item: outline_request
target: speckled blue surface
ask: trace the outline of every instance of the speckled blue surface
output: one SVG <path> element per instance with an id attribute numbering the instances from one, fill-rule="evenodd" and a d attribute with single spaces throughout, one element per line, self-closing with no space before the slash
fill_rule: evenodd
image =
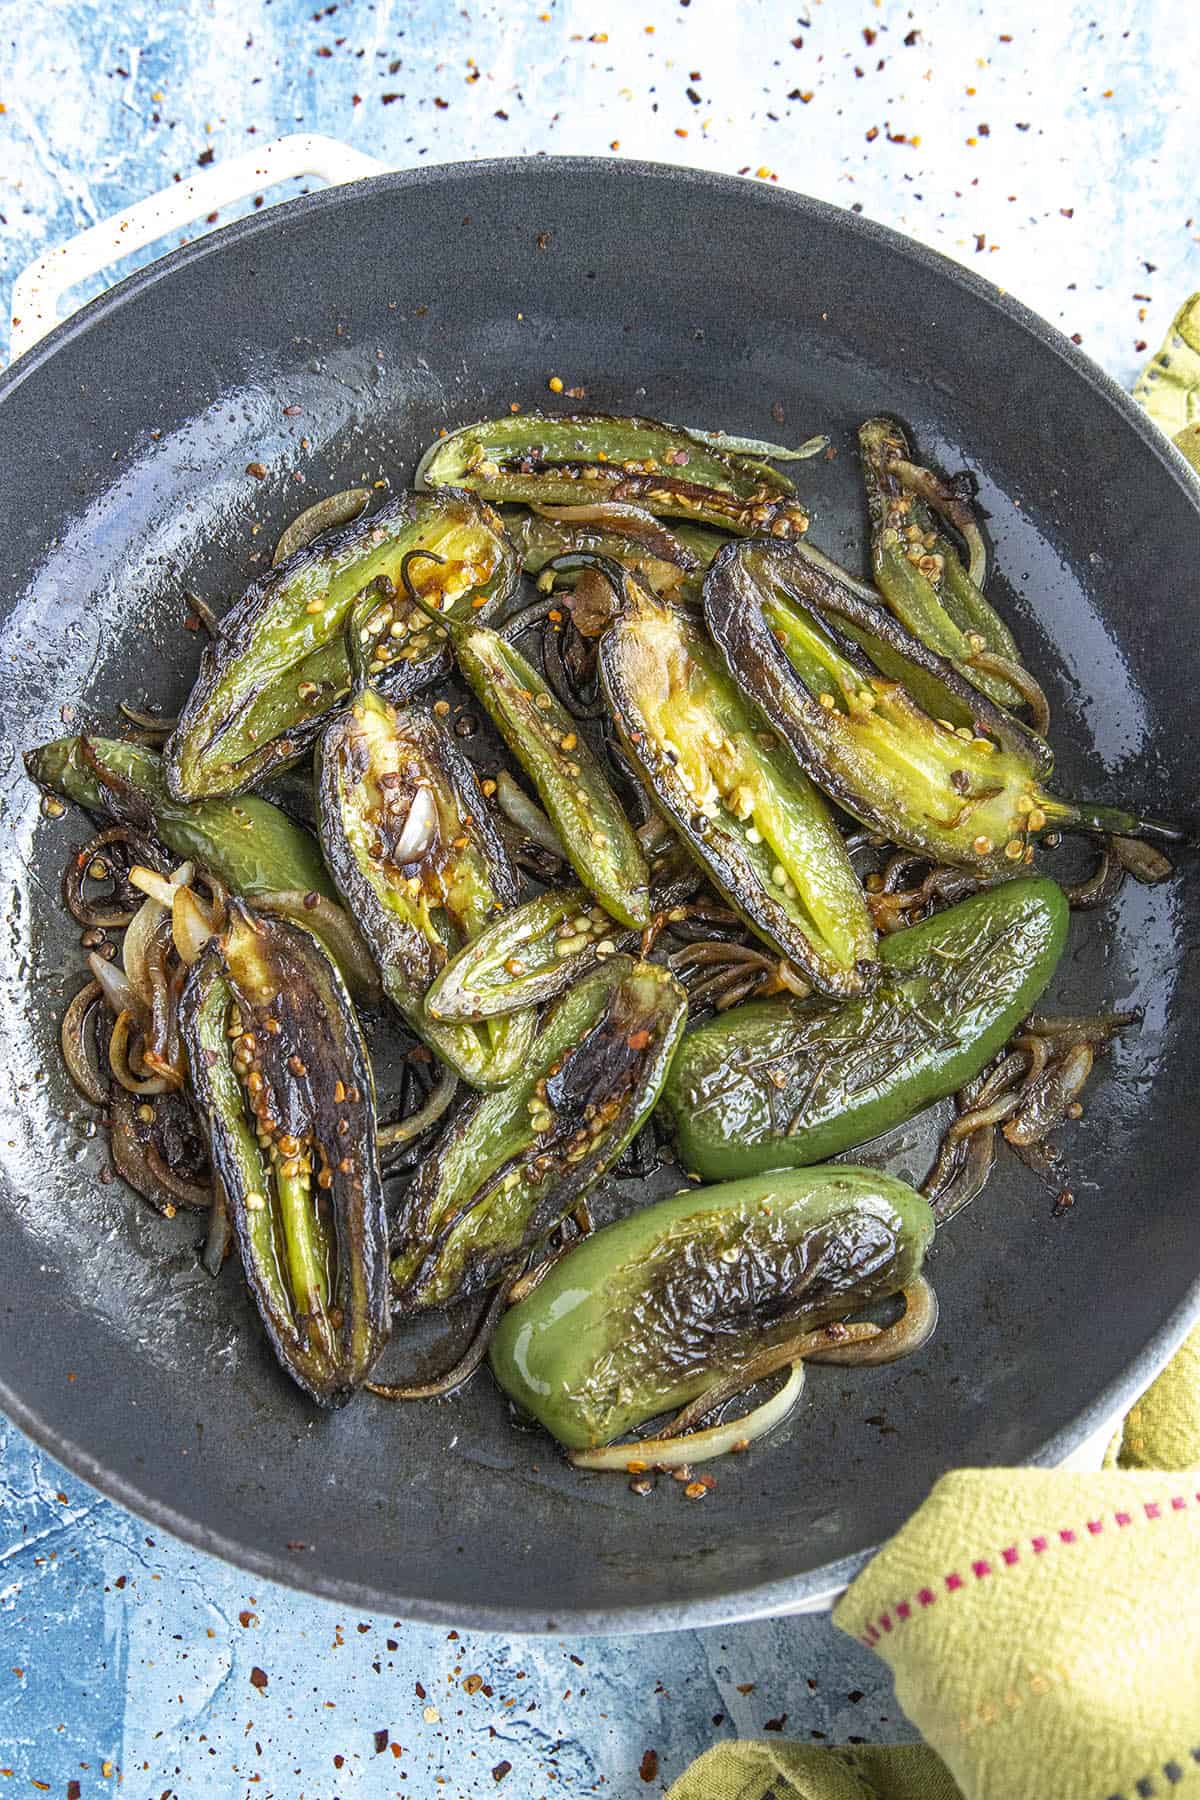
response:
<path id="1" fill-rule="evenodd" d="M 127 0 L 0 0 L 0 351 L 12 278 L 26 262 L 77 230 L 214 157 L 303 128 L 343 138 L 395 165 L 544 150 L 653 157 L 777 180 L 865 212 L 976 266 L 1069 332 L 1120 381 L 1129 380 L 1200 271 L 1200 214 L 1191 149 L 1198 86 L 1177 0 L 1047 6 L 1036 0 L 973 7 L 946 1 L 781 5 L 769 0 L 571 0 L 449 8 L 423 0 L 191 0 L 183 7 Z M 361 1617 L 251 1580 L 154 1533 L 68 1475 L 0 1421 L 0 1789 L 145 1795 L 450 1796 L 658 1793 L 714 1735 L 778 1728 L 801 1737 L 908 1738 L 882 1667 L 819 1617 L 647 1639 L 506 1641 Z"/>

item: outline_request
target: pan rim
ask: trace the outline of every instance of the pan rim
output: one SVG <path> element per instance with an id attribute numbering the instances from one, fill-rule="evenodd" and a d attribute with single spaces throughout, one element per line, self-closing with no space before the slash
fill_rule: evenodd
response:
<path id="1" fill-rule="evenodd" d="M 814 218 L 962 289 L 1047 349 L 1132 431 L 1200 517 L 1200 479 L 1126 392 L 1055 326 L 956 261 L 884 225 L 801 193 L 706 170 L 644 160 L 619 161 L 585 156 L 486 158 L 392 171 L 279 203 L 175 248 L 78 309 L 0 373 L 0 405 L 62 349 L 160 281 L 209 257 L 246 246 L 264 232 L 284 229 L 293 216 L 343 205 L 366 187 L 401 193 L 467 179 L 512 183 L 532 170 L 579 181 L 590 179 L 629 185 L 674 184 L 731 196 L 796 223 Z M 759 1585 L 723 1590 L 675 1602 L 564 1609 L 551 1617 L 485 1602 L 443 1603 L 425 1596 L 403 1598 L 384 1586 L 322 1575 L 295 1557 L 272 1553 L 227 1538 L 109 1469 L 92 1451 L 52 1425 L 0 1376 L 0 1406 L 15 1426 L 95 1490 L 190 1546 L 257 1575 L 337 1603 L 435 1625 L 447 1624 L 519 1635 L 644 1633 L 739 1622 L 828 1605 L 875 1553 L 876 1545 L 821 1567 Z M 1117 1378 L 1030 1457 L 1028 1466 L 1055 1466 L 1132 1403 L 1161 1369 L 1200 1316 L 1200 1270 L 1187 1293 Z"/>

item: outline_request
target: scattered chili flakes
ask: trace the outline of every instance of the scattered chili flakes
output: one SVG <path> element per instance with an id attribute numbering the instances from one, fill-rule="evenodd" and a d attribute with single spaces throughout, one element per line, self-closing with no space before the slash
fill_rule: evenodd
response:
<path id="1" fill-rule="evenodd" d="M 639 1775 L 641 1780 L 648 1784 L 654 1781 L 658 1775 L 659 1760 L 657 1750 L 648 1747 L 643 1753 L 639 1767 Z"/>
<path id="2" fill-rule="evenodd" d="M 511 1771 L 512 1765 L 510 1761 L 503 1760 L 493 1767 L 491 1772 L 494 1781 L 498 1783 L 504 1780 Z"/>
<path id="3" fill-rule="evenodd" d="M 250 1671 L 249 1680 L 251 1685 L 261 1692 L 266 1690 L 269 1680 L 267 1673 L 256 1664 Z"/>

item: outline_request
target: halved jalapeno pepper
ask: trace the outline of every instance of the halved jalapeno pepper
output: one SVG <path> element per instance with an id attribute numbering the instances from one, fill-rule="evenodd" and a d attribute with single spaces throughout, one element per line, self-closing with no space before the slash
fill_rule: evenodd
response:
<path id="1" fill-rule="evenodd" d="M 934 860 L 1002 877 L 1032 862 L 1037 835 L 1054 827 L 1179 841 L 1183 830 L 1114 808 L 1060 801 L 1041 786 L 1052 760 L 1048 746 L 881 611 L 875 611 L 830 576 L 770 540 L 727 545 L 713 563 L 704 588 L 705 617 L 734 677 L 751 692 L 814 781 L 852 816 L 897 845 L 927 852 Z M 895 647 L 971 706 L 973 725 L 959 726 L 927 714 L 900 681 L 884 675 L 838 626 L 844 616 Z"/>
<path id="2" fill-rule="evenodd" d="M 363 1384 L 390 1330 L 386 1224 L 377 1154 L 372 1069 L 351 1002 L 334 966 L 315 938 L 291 923 L 254 917 L 234 901 L 226 930 L 203 950 L 184 987 L 179 1010 L 193 1092 L 208 1137 L 213 1168 L 223 1188 L 247 1278 L 275 1353 L 292 1378 L 321 1404 L 340 1405 Z"/>
<path id="3" fill-rule="evenodd" d="M 662 967 L 615 954 L 553 1005 L 528 1055 L 523 1076 L 501 1092 L 476 1098 L 459 1112 L 407 1195 L 393 1254 L 392 1277 L 404 1308 L 436 1306 L 487 1287 L 515 1268 L 623 1152 L 655 1106 L 686 1018 L 686 994 L 672 975 Z"/>
<path id="4" fill-rule="evenodd" d="M 699 864 L 751 927 L 826 993 L 849 994 L 864 992 L 874 978 L 875 934 L 858 878 L 824 799 L 750 700 L 735 686 L 716 651 L 693 622 L 655 598 L 637 579 L 605 559 L 591 559 L 609 575 L 619 596 L 618 612 L 599 644 L 602 683 L 621 739 L 655 806 L 667 816 Z"/>
<path id="5" fill-rule="evenodd" d="M 367 686 L 324 732 L 317 755 L 317 792 L 321 844 L 338 889 L 378 962 L 385 991 L 411 1028 L 470 1084 L 486 1087 L 502 1085 L 520 1069 L 534 1035 L 534 1013 L 518 1012 L 480 1024 L 439 1023 L 426 1012 L 425 993 L 444 964 L 507 908 L 517 904 L 518 881 L 467 758 L 432 713 L 419 708 L 397 709 Z"/>
<path id="6" fill-rule="evenodd" d="M 449 614 L 462 605 L 484 615 L 507 601 L 518 575 L 518 561 L 495 513 L 470 494 L 444 490 L 434 495 L 402 495 L 376 513 L 321 536 L 255 582 L 222 622 L 218 636 L 204 653 L 199 676 L 164 752 L 167 783 L 175 798 L 189 800 L 241 792 L 297 758 L 314 739 L 351 684 L 344 634 L 348 617 L 357 610 L 373 643 L 370 672 L 381 692 L 399 701 L 450 672 L 450 656 L 444 626 L 429 623 L 400 588 L 399 571 L 405 555 L 417 548 L 437 553 L 418 567 L 415 585 Z"/>
<path id="7" fill-rule="evenodd" d="M 464 426 L 435 442 L 420 463 L 415 482 L 433 489 L 447 484 L 473 490 L 490 500 L 565 505 L 605 500 L 634 503 L 654 514 L 691 520 L 741 533 L 755 531 L 772 515 L 779 530 L 802 533 L 809 523 L 791 481 L 759 456 L 743 454 L 708 437 L 652 419 L 591 414 L 552 417 L 526 412 Z"/>
<path id="8" fill-rule="evenodd" d="M 859 439 L 871 526 L 871 549 L 874 580 L 888 607 L 914 637 L 947 660 L 973 685 L 1001 706 L 1020 707 L 1023 695 L 1011 681 L 975 664 L 981 653 L 1020 666 L 1020 653 L 1011 631 L 985 597 L 912 478 L 928 474 L 913 467 L 905 435 L 893 419 L 873 418 L 861 425 Z M 970 519 L 969 510 L 945 484 L 938 484 L 942 504 L 952 518 Z"/>

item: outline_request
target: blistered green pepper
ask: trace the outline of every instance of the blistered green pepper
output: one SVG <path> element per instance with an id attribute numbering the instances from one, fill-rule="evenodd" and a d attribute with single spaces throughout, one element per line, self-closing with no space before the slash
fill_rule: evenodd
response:
<path id="1" fill-rule="evenodd" d="M 372 950 L 387 994 L 412 1029 L 467 1081 L 484 1088 L 504 1084 L 521 1067 L 533 1039 L 534 1013 L 513 1013 L 482 1024 L 440 1024 L 425 1012 L 425 993 L 444 964 L 518 898 L 518 880 L 482 795 L 471 764 L 432 713 L 419 708 L 396 709 L 369 687 L 361 687 L 348 707 L 325 730 L 317 752 L 317 793 L 320 835 L 325 858 L 347 908 Z"/>
<path id="2" fill-rule="evenodd" d="M 313 891 L 330 900 L 336 897 L 313 838 L 278 807 L 256 796 L 187 803 L 174 800 L 168 791 L 159 754 L 136 743 L 97 737 L 68 737 L 52 741 L 25 754 L 25 765 L 32 780 L 93 812 L 117 818 L 156 839 L 178 859 L 193 861 L 243 897 L 283 890 Z"/>
<path id="3" fill-rule="evenodd" d="M 713 1180 L 820 1162 L 871 1139 L 971 1081 L 996 1055 L 1045 990 L 1065 945 L 1069 913 L 1062 891 L 1050 880 L 1026 878 L 974 895 L 930 919 L 881 940 L 881 977 L 871 995 L 836 1007 L 815 1001 L 769 1000 L 745 1004 L 700 1025 L 684 1038 L 665 1089 L 663 1105 L 684 1169 Z"/>
<path id="4" fill-rule="evenodd" d="M 483 1019 L 554 998 L 616 950 L 628 948 L 638 934 L 611 917 L 580 886 L 550 889 L 501 916 L 444 968 L 426 996 L 426 1011 L 434 1019 Z M 655 914 L 665 912 L 692 893 L 700 880 L 683 847 L 673 842 L 652 867 L 652 906 Z"/>
<path id="5" fill-rule="evenodd" d="M 570 1449 L 594 1448 L 693 1399 L 760 1349 L 836 1319 L 906 1286 L 916 1277 L 935 1230 L 930 1206 L 906 1184 L 873 1170 L 845 1166 L 790 1172 L 678 1193 L 595 1232 L 558 1262 L 529 1297 L 508 1310 L 489 1351 L 492 1370 L 506 1394 Z"/>
<path id="6" fill-rule="evenodd" d="M 373 643 L 370 673 L 380 691 L 399 702 L 451 670 L 444 625 L 431 625 L 401 590 L 399 571 L 405 555 L 417 548 L 437 553 L 419 565 L 417 590 L 450 614 L 461 607 L 486 616 L 508 601 L 519 566 L 496 515 L 472 495 L 447 490 L 434 495 L 400 496 L 376 513 L 318 537 L 253 584 L 222 622 L 218 636 L 204 653 L 199 676 L 164 752 L 167 783 L 177 799 L 193 799 L 241 792 L 297 758 L 314 739 L 351 684 L 343 631 L 353 610 Z"/>
<path id="7" fill-rule="evenodd" d="M 688 519 L 741 533 L 756 531 L 771 516 L 779 531 L 804 532 L 809 521 L 794 497 L 794 484 L 759 455 L 738 451 L 740 440 L 715 438 L 650 419 L 592 414 L 553 417 L 524 412 L 463 427 L 436 441 L 419 464 L 416 485 L 437 488 L 447 484 L 475 491 L 490 500 L 566 506 L 605 500 L 635 503 L 653 514 Z M 754 446 L 777 454 L 778 446 Z"/>
<path id="8" fill-rule="evenodd" d="M 611 579 L 619 599 L 618 613 L 600 641 L 599 662 L 604 691 L 625 748 L 657 808 L 667 816 L 700 865 L 751 926 L 827 993 L 861 993 L 873 981 L 875 936 L 859 881 L 825 802 L 748 698 L 740 693 L 700 629 L 608 559 L 592 559 Z"/>
<path id="9" fill-rule="evenodd" d="M 458 665 L 515 757 L 530 778 L 579 879 L 613 916 L 630 927 L 644 926 L 649 920 L 649 878 L 647 864 L 634 830 L 595 755 L 579 735 L 576 723 L 537 670 L 504 637 L 484 626 L 451 621 L 450 630 Z"/>
<path id="10" fill-rule="evenodd" d="M 1041 786 L 1052 760 L 1046 743 L 964 681 L 950 665 L 824 572 L 769 540 L 729 544 L 715 560 L 704 584 L 705 617 L 732 673 L 758 702 L 807 772 L 841 807 L 894 844 L 925 852 L 934 860 L 1002 877 L 1032 861 L 1038 835 L 1054 827 L 1180 841 L 1184 831 L 1114 808 L 1061 801 Z M 899 680 L 884 676 L 838 625 L 844 616 L 896 648 L 971 705 L 974 724 L 962 727 L 928 715 Z"/>
<path id="11" fill-rule="evenodd" d="M 436 1306 L 491 1285 L 516 1267 L 622 1153 L 655 1106 L 686 1018 L 686 994 L 672 975 L 661 967 L 615 954 L 553 1005 L 527 1058 L 522 1076 L 499 1093 L 478 1097 L 461 1109 L 410 1189 L 400 1219 L 391 1272 L 403 1308 Z"/>
<path id="12" fill-rule="evenodd" d="M 209 1141 L 212 1166 L 223 1188 L 247 1279 L 276 1354 L 293 1379 L 323 1405 L 341 1405 L 366 1378 L 390 1330 L 386 1224 L 377 1154 L 372 1069 L 351 1002 L 334 966 L 313 936 L 293 924 L 253 917 L 234 901 L 226 930 L 203 950 L 184 987 L 179 1009 L 194 1096 Z"/>
<path id="13" fill-rule="evenodd" d="M 915 469 L 904 433 L 893 419 L 873 417 L 858 431 L 870 519 L 872 564 L 875 582 L 888 607 L 915 638 L 946 659 L 973 685 L 1002 706 L 1020 707 L 1023 693 L 1002 676 L 977 667 L 975 660 L 981 652 L 1020 666 L 1020 652 L 1010 630 L 984 596 L 913 479 L 935 482 L 928 472 Z M 943 510 L 975 530 L 970 510 L 946 484 L 936 484 Z"/>

